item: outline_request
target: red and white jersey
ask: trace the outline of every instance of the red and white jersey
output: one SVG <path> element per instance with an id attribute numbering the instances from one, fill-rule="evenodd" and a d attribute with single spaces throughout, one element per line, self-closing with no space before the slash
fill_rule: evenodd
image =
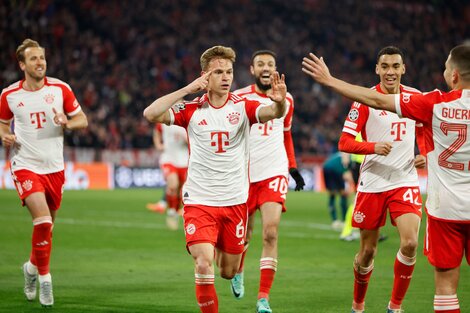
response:
<path id="1" fill-rule="evenodd" d="M 355 101 L 352 105 L 342 131 L 355 136 L 360 132 L 364 141 L 371 142 L 392 142 L 392 149 L 388 156 L 383 156 L 375 154 L 366 155 L 361 167 L 360 178 L 357 190 L 361 192 L 368 192 L 373 193 L 386 191 L 401 187 L 414 186 L 419 186 L 417 171 L 414 166 L 415 126 L 415 121 L 407 118 L 400 118 L 397 114 L 382 110 L 377 110 L 356 102 Z M 417 90 L 400 84 L 400 90 L 401 94 L 408 95 L 421 93 Z M 383 94 L 379 84 L 372 88 Z"/>
<path id="2" fill-rule="evenodd" d="M 160 157 L 160 165 L 165 164 L 170 164 L 178 168 L 186 168 L 188 165 L 189 153 L 188 149 L 187 134 L 185 129 L 181 127 L 175 126 L 168 126 L 164 124 L 156 124 L 155 131 L 161 132 L 163 141 L 164 149 Z"/>
<path id="3" fill-rule="evenodd" d="M 396 96 L 395 103 L 398 115 L 408 117 L 423 123 L 425 130 L 426 146 L 429 151 L 427 155 L 428 159 L 428 180 L 426 208 L 429 215 L 436 218 L 444 220 L 470 222 L 470 93 L 470 89 L 452 91 L 448 93 L 444 93 L 438 90 L 421 95 L 406 95 Z"/>
<path id="4" fill-rule="evenodd" d="M 282 175 L 288 178 L 288 160 L 284 143 L 284 132 L 291 129 L 293 110 L 293 97 L 289 92 L 286 97 L 286 111 L 281 118 L 271 120 L 265 123 L 257 123 L 252 125 L 250 132 L 250 137 L 249 141 L 250 147 L 250 171 L 249 173 L 251 182 L 258 182 L 273 177 Z M 236 94 L 247 99 L 257 101 L 265 106 L 273 104 L 271 99 L 265 95 L 256 92 L 255 85 L 251 85 L 233 92 Z"/>
<path id="5" fill-rule="evenodd" d="M 40 174 L 47 174 L 64 170 L 63 149 L 63 128 L 53 122 L 54 117 L 53 108 L 70 116 L 74 116 L 81 111 L 79 103 L 69 85 L 62 81 L 51 77 L 46 77 L 44 86 L 40 89 L 35 91 L 29 91 L 22 88 L 24 80 L 14 83 L 2 91 L 0 103 L 0 120 L 9 123 L 14 117 L 14 132 L 18 144 L 12 149 L 11 166 L 13 171 L 24 169 Z"/>
<path id="6" fill-rule="evenodd" d="M 260 103 L 242 98 L 230 92 L 226 103 L 221 107 L 216 108 L 211 105 L 206 94 L 192 101 L 174 105 L 170 110 L 171 123 L 186 128 L 188 136 L 190 153 L 187 179 L 182 190 L 184 204 L 196 204 L 212 206 L 228 206 L 246 203 L 248 195 L 249 182 L 248 175 L 248 142 L 250 125 L 259 122 L 259 113 Z"/>

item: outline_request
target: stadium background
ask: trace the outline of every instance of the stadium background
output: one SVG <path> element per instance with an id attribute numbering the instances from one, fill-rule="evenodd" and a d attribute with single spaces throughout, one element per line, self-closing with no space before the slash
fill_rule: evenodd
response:
<path id="1" fill-rule="evenodd" d="M 205 49 L 216 44 L 233 46 L 237 52 L 234 89 L 252 82 L 248 71 L 251 52 L 267 48 L 278 52 L 278 70 L 286 74 L 289 91 L 294 95 L 296 103 L 292 132 L 298 159 L 311 189 L 320 190 L 318 167 L 322 160 L 334 151 L 350 102 L 314 84 L 300 70 L 301 58 L 311 50 L 325 57 L 335 75 L 365 86 L 375 85 L 379 80 L 374 73 L 376 52 L 383 46 L 392 44 L 404 49 L 407 68 L 403 83 L 427 91 L 436 87 L 445 88 L 442 77 L 443 65 L 450 47 L 470 40 L 470 3 L 463 1 L 380 1 L 272 0 L 182 1 L 12 0 L 0 2 L 0 84 L 3 88 L 22 78 L 14 53 L 18 44 L 27 37 L 37 40 L 46 48 L 49 75 L 70 83 L 91 123 L 86 131 L 66 134 L 67 189 L 99 189 L 162 186 L 161 175 L 156 167 L 158 156 L 151 144 L 152 126 L 142 119 L 142 110 L 157 97 L 183 86 L 197 76 L 200 70 L 198 58 Z M 57 312 L 195 312 L 191 258 L 185 254 L 183 232 L 171 233 L 164 228 L 164 217 L 145 211 L 145 203 L 159 198 L 162 189 L 107 191 L 67 191 L 56 226 L 52 262 Z M 287 205 L 289 209 L 281 224 L 280 258 L 279 271 L 273 288 L 272 303 L 277 312 L 348 312 L 352 291 L 351 261 L 358 245 L 338 241 L 338 235 L 329 226 L 325 193 L 289 193 Z M 0 312 L 39 312 L 39 308 L 23 300 L 20 267 L 28 252 L 30 217 L 21 209 L 14 190 L 0 190 L 0 210 L 2 214 L 0 232 Z M 384 231 L 391 237 L 381 245 L 367 300 L 369 312 L 383 312 L 391 288 L 393 260 L 398 246 L 398 237 L 388 225 Z M 256 294 L 258 257 L 261 250 L 258 224 L 252 249 L 247 258 L 247 299 L 234 303 L 226 281 L 216 278 L 222 312 L 252 312 Z M 432 269 L 420 253 L 412 284 L 404 304 L 408 312 L 426 313 L 431 311 L 433 290 Z M 463 266 L 459 292 L 463 312 L 470 311 L 470 303 L 466 297 L 470 286 L 468 266 Z M 0 145 L 0 188 L 12 188 L 5 149 Z"/>
<path id="2" fill-rule="evenodd" d="M 321 88 L 300 72 L 300 61 L 309 50 L 325 57 L 335 75 L 365 86 L 375 85 L 378 79 L 374 72 L 376 52 L 385 45 L 396 45 L 404 50 L 407 70 L 402 82 L 427 92 L 436 87 L 446 88 L 442 78 L 443 65 L 450 48 L 470 38 L 470 5 L 458 0 L 410 1 L 327 1 L 323 0 L 271 1 L 230 0 L 222 1 L 137 1 L 53 0 L 24 1 L 1 1 L 0 8 L 0 84 L 3 88 L 22 78 L 14 54 L 18 44 L 27 37 L 37 40 L 46 48 L 49 75 L 65 80 L 71 85 L 90 121 L 87 130 L 66 134 L 66 160 L 80 163 L 103 162 L 111 165 L 111 175 L 118 174 L 107 185 L 116 187 L 134 186 L 153 187 L 162 185 L 161 175 L 155 175 L 158 154 L 152 148 L 152 126 L 143 119 L 142 110 L 156 98 L 181 87 L 194 79 L 200 73 L 199 56 L 204 50 L 215 44 L 233 46 L 237 53 L 233 90 L 252 82 L 248 69 L 252 52 L 258 49 L 271 49 L 278 54 L 278 70 L 286 75 L 289 91 L 295 96 L 295 109 L 292 132 L 297 157 L 308 181 L 308 189 L 322 190 L 321 177 L 318 166 L 325 157 L 336 150 L 344 118 L 349 108 L 349 101 Z M 0 186 L 12 187 L 5 161 L 6 153 L 0 145 Z M 82 171 L 74 176 L 80 182 L 68 185 L 90 187 Z M 132 168 L 118 170 L 121 165 Z"/>

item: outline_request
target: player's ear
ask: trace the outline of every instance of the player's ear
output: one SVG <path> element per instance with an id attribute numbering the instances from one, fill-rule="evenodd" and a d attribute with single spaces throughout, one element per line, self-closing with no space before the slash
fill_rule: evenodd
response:
<path id="1" fill-rule="evenodd" d="M 458 83 L 460 79 L 460 74 L 458 70 L 454 68 L 452 71 L 452 81 L 454 85 Z"/>
<path id="2" fill-rule="evenodd" d="M 250 72 L 253 76 L 255 74 L 254 71 L 254 66 L 252 65 L 250 65 Z"/>
<path id="3" fill-rule="evenodd" d="M 26 66 L 26 64 L 24 62 L 20 61 L 18 63 L 21 70 L 24 71 Z"/>
<path id="4" fill-rule="evenodd" d="M 378 76 L 379 74 L 379 66 L 380 65 L 376 64 L 375 72 Z"/>
<path id="5" fill-rule="evenodd" d="M 402 75 L 405 74 L 406 70 L 406 68 L 405 64 L 403 64 L 402 69 Z"/>

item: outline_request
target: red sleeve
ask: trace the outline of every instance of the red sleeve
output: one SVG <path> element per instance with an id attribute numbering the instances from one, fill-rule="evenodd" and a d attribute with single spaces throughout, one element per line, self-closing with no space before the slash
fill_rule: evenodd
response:
<path id="1" fill-rule="evenodd" d="M 186 130 L 188 126 L 192 116 L 195 111 L 198 107 L 198 102 L 185 102 L 177 104 L 173 105 L 170 109 L 171 111 L 170 113 L 173 117 L 172 121 L 172 125 L 177 125 L 183 127 L 184 127 Z"/>
<path id="2" fill-rule="evenodd" d="M 286 98 L 287 102 L 288 100 L 288 105 L 289 105 L 287 113 L 284 120 L 284 131 L 290 130 L 291 128 L 293 116 L 294 108 L 294 102 L 292 98 Z"/>
<path id="3" fill-rule="evenodd" d="M 245 112 L 249 120 L 250 126 L 256 123 L 259 123 L 259 115 L 258 117 L 259 112 L 258 108 L 260 107 L 260 102 L 252 100 L 244 99 L 245 103 Z"/>
<path id="4" fill-rule="evenodd" d="M 418 124 L 417 123 L 415 132 L 416 134 L 416 142 L 418 146 L 419 152 L 421 155 L 425 155 L 427 154 L 425 140 L 425 132 L 424 128 L 422 124 Z"/>
<path id="5" fill-rule="evenodd" d="M 162 133 L 162 124 L 160 123 L 156 123 L 155 126 L 155 131 L 161 133 Z"/>
<path id="6" fill-rule="evenodd" d="M 362 130 L 368 119 L 369 115 L 369 109 L 368 107 L 357 102 L 354 102 L 351 106 L 351 108 L 345 121 L 342 132 L 350 133 L 354 138 L 358 133 L 362 132 L 364 141 L 367 140 L 367 135 Z"/>
<path id="7" fill-rule="evenodd" d="M 6 98 L 6 94 L 5 92 L 1 94 L 0 103 L 0 120 L 8 121 L 12 119 L 13 118 L 13 114 L 9 107 L 8 102 Z"/>
<path id="8" fill-rule="evenodd" d="M 348 133 L 342 132 L 338 145 L 338 149 L 343 152 L 364 155 L 371 154 L 375 154 L 375 142 L 362 142 L 356 141 L 354 136 Z"/>
<path id="9" fill-rule="evenodd" d="M 394 98 L 399 99 L 399 103 L 396 103 L 397 114 L 401 117 L 406 117 L 414 120 L 420 122 L 427 124 L 431 124 L 433 116 L 433 108 L 435 103 L 439 103 L 441 92 L 437 90 L 432 92 L 424 94 L 413 94 L 401 93 L 398 98 Z"/>
<path id="10" fill-rule="evenodd" d="M 80 106 L 72 90 L 67 87 L 67 86 L 60 84 L 61 85 L 56 85 L 61 88 L 63 96 L 63 105 L 64 113 L 68 115 L 72 114 L 77 113 L 80 111 Z"/>
<path id="11" fill-rule="evenodd" d="M 288 168 L 297 168 L 297 164 L 296 161 L 294 148 L 291 131 L 287 130 L 288 131 L 284 131 L 284 144 L 288 160 Z"/>

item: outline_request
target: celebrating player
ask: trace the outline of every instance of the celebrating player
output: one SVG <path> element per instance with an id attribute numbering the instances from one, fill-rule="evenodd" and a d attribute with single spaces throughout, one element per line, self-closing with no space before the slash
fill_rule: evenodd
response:
<path id="1" fill-rule="evenodd" d="M 272 312 L 268 303 L 270 290 L 277 270 L 278 240 L 278 229 L 281 217 L 281 213 L 286 211 L 285 202 L 288 186 L 287 179 L 290 172 L 296 182 L 296 190 L 302 190 L 305 184 L 302 177 L 297 169 L 291 132 L 291 127 L 294 101 L 291 94 L 287 93 L 286 110 L 282 117 L 274 119 L 265 123 L 256 123 L 251 126 L 250 135 L 250 185 L 248 203 L 249 216 L 245 244 L 245 249 L 238 272 L 231 281 L 232 291 L 236 298 L 241 299 L 244 294 L 243 269 L 245 256 L 253 231 L 256 209 L 260 210 L 262 219 L 263 249 L 260 261 L 260 281 L 257 305 L 257 312 L 268 313 Z M 250 100 L 258 101 L 265 106 L 269 106 L 273 103 L 269 96 L 272 92 L 271 77 L 276 70 L 276 56 L 274 52 L 269 50 L 260 50 L 253 53 L 250 69 L 251 73 L 255 79 L 255 83 L 233 93 Z"/>
<path id="2" fill-rule="evenodd" d="M 274 102 L 268 106 L 261 106 L 259 102 L 245 99 L 229 92 L 233 79 L 233 64 L 235 60 L 235 52 L 230 47 L 214 46 L 203 53 L 200 59 L 202 71 L 201 76 L 185 87 L 157 99 L 144 111 L 144 115 L 149 121 L 181 126 L 187 129 L 190 151 L 187 179 L 183 187 L 184 221 L 187 249 L 194 259 L 195 269 L 196 297 L 201 312 L 218 312 L 218 301 L 214 283 L 214 259 L 220 270 L 220 275 L 226 279 L 232 279 L 238 270 L 244 246 L 247 217 L 246 201 L 248 196 L 248 148 L 249 130 L 251 125 L 260 122 L 264 123 L 272 119 L 282 117 L 285 111 L 286 86 L 283 77 L 276 72 L 271 77 L 272 91 L 269 98 Z M 172 105 L 179 99 L 206 89 L 205 94 L 192 101 Z"/>
<path id="3" fill-rule="evenodd" d="M 323 58 L 319 58 L 311 53 L 302 60 L 303 72 L 322 84 L 331 88 L 345 96 L 375 109 L 396 112 L 398 116 L 410 118 L 422 123 L 425 129 L 426 146 L 428 162 L 428 184 L 426 205 L 427 215 L 427 225 L 425 241 L 425 252 L 429 261 L 435 268 L 435 286 L 434 311 L 440 313 L 459 313 L 460 309 L 456 292 L 459 278 L 459 269 L 464 252 L 470 264 L 470 208 L 470 201 L 467 193 L 470 188 L 470 142 L 468 138 L 468 129 L 470 125 L 470 45 L 459 45 L 451 50 L 445 64 L 444 78 L 451 91 L 447 93 L 437 90 L 424 94 L 414 94 L 404 93 L 389 95 L 351 84 L 331 76 Z"/>
<path id="4" fill-rule="evenodd" d="M 20 198 L 31 214 L 33 223 L 32 248 L 30 259 L 23 266 L 25 284 L 24 292 L 28 300 L 33 301 L 36 297 L 38 278 L 40 287 L 39 301 L 44 306 L 52 306 L 54 302 L 49 264 L 52 244 L 52 230 L 57 211 L 60 206 L 64 184 L 63 129 L 73 130 L 87 127 L 87 119 L 69 85 L 57 79 L 45 76 L 47 67 L 45 49 L 34 40 L 26 39 L 17 49 L 16 54 L 19 65 L 24 74 L 24 79 L 9 86 L 2 91 L 0 103 L 0 134 L 3 146 L 11 149 L 11 170 L 13 179 Z M 14 119 L 14 133 L 10 129 L 10 124 Z"/>
<path id="5" fill-rule="evenodd" d="M 396 226 L 400 237 L 400 247 L 395 260 L 394 271 L 394 281 L 391 298 L 388 305 L 388 312 L 401 312 L 401 305 L 410 283 L 416 260 L 419 227 L 421 218 L 421 201 L 417 171 L 415 167 L 425 167 L 425 157 L 421 155 L 414 157 L 415 134 L 415 121 L 399 117 L 394 113 L 372 109 L 355 101 L 352 106 L 344 125 L 339 144 L 340 151 L 367 155 L 362 165 L 352 222 L 352 226 L 360 228 L 360 248 L 354 262 L 354 293 L 353 308 L 354 312 L 362 312 L 364 308 L 364 301 L 369 281 L 374 265 L 373 261 L 376 254 L 380 227 L 385 225 L 387 208 L 391 216 L 392 224 Z M 385 94 L 416 94 L 420 91 L 401 84 L 401 78 L 405 71 L 405 67 L 403 53 L 397 47 L 389 46 L 379 51 L 375 70 L 381 81 L 372 89 Z M 359 132 L 365 142 L 359 142 L 354 139 Z"/>

